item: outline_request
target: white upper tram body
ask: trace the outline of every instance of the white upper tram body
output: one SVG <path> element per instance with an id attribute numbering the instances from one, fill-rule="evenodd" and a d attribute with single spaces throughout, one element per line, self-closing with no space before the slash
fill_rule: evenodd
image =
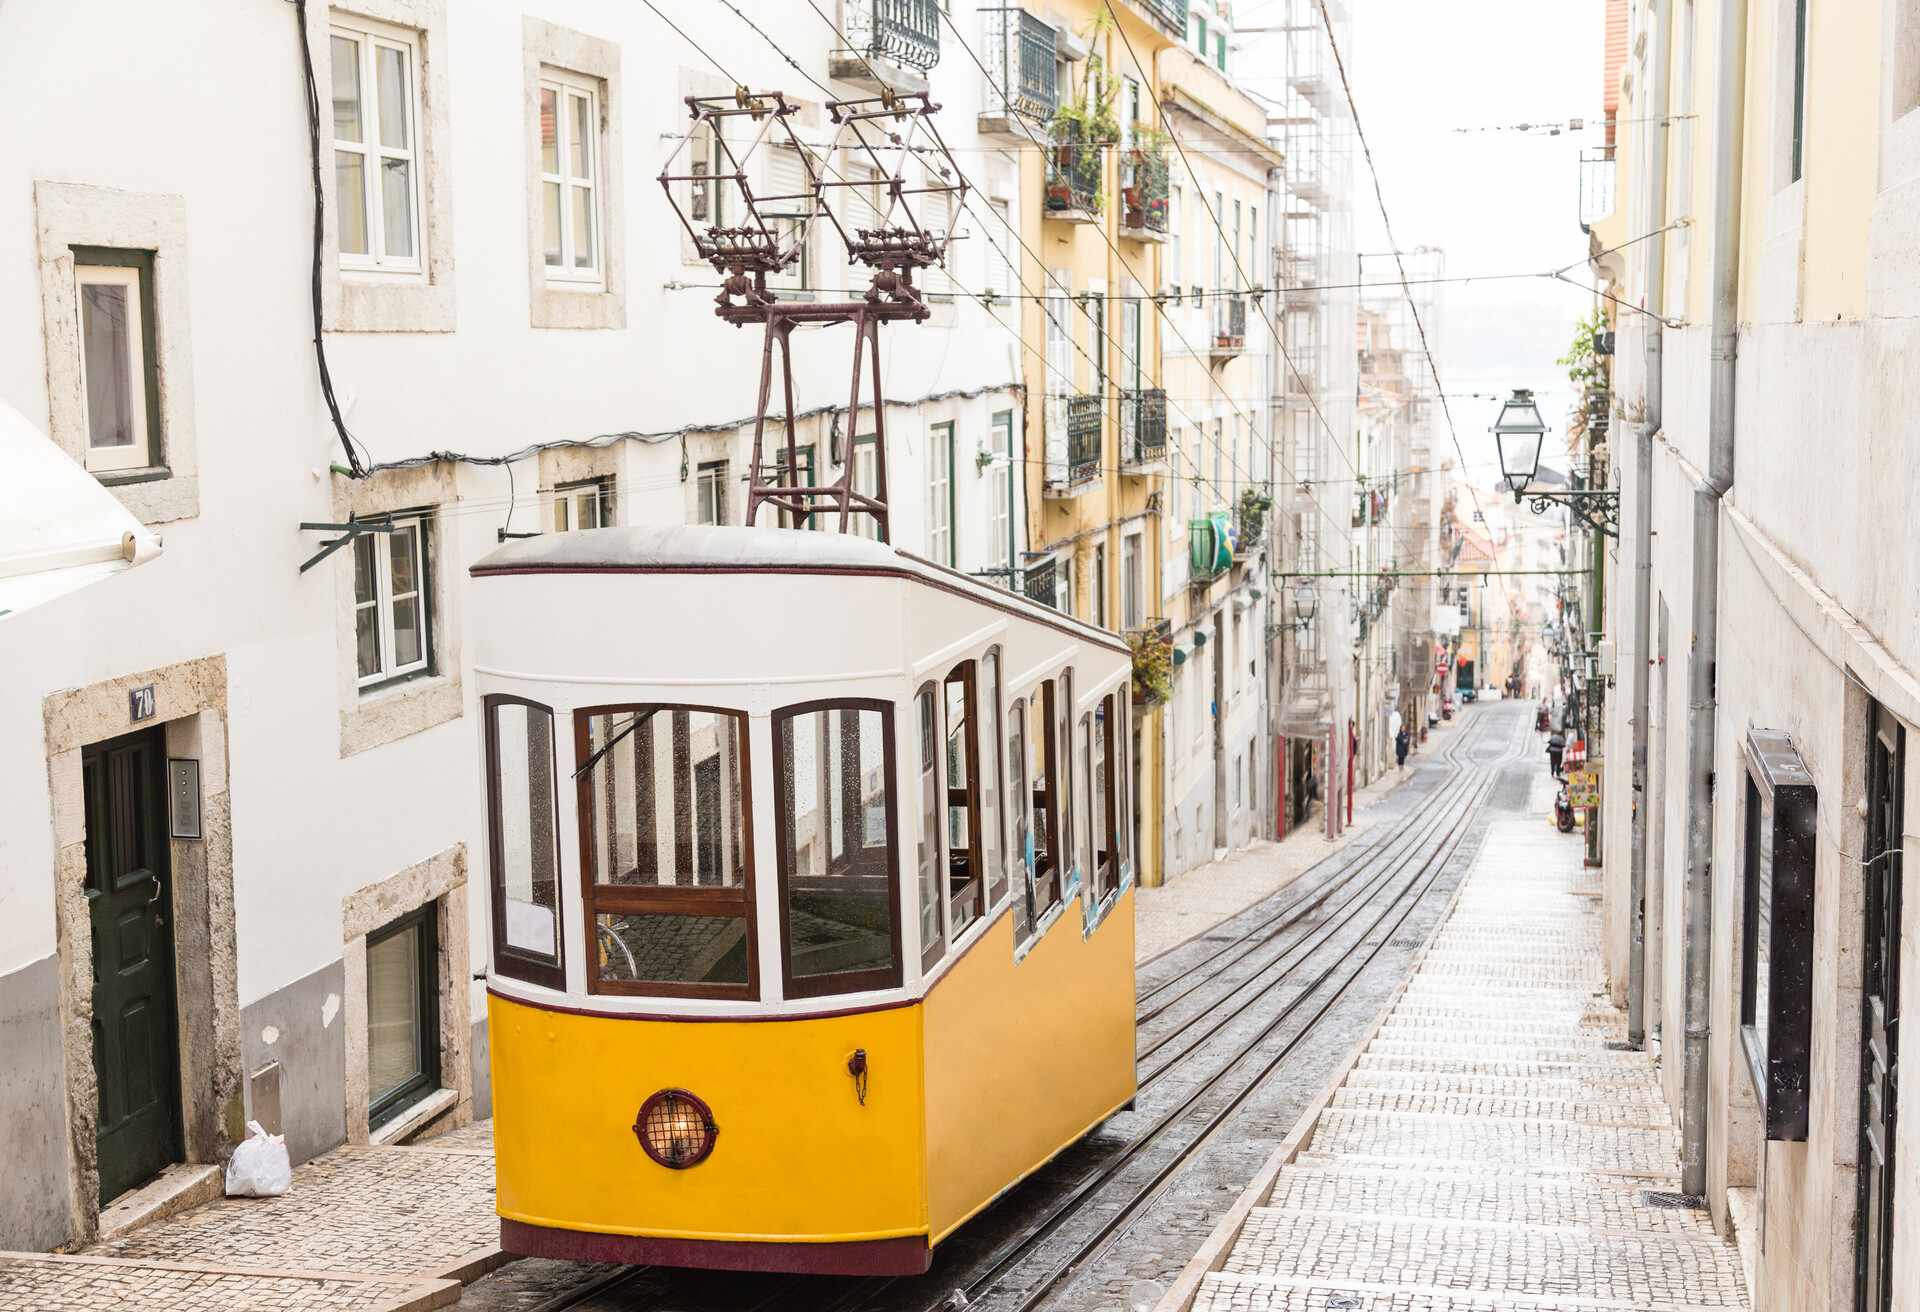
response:
<path id="1" fill-rule="evenodd" d="M 470 615 L 484 731 L 495 942 L 489 985 L 502 996 L 617 1015 L 797 1015 L 919 997 L 1002 913 L 1016 916 L 1016 943 L 1032 944 L 1065 917 L 1090 935 L 1133 881 L 1128 650 L 1122 639 L 1012 593 L 859 536 L 769 528 L 675 526 L 614 528 L 545 536 L 506 545 L 475 564 Z M 807 914 L 787 882 L 826 890 L 837 873 L 886 891 L 892 914 Z M 1051 822 L 1070 830 L 1070 860 L 1048 863 L 1062 876 L 1035 906 L 1033 854 Z M 1038 805 L 1047 760 L 1068 786 Z"/>

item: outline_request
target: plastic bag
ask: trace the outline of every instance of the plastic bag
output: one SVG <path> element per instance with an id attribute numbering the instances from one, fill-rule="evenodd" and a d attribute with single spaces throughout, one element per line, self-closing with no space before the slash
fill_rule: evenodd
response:
<path id="1" fill-rule="evenodd" d="M 248 1121 L 249 1138 L 237 1147 L 226 1168 L 225 1191 L 227 1196 L 273 1197 L 285 1194 L 291 1186 L 291 1166 L 283 1135 L 269 1135 L 258 1122 Z"/>

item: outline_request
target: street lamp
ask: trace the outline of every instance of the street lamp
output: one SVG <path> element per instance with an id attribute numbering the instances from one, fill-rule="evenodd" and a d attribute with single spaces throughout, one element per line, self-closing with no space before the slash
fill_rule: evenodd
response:
<path id="1" fill-rule="evenodd" d="M 1538 472 L 1540 452 L 1546 430 L 1530 389 L 1516 389 L 1504 404 L 1493 428 L 1503 477 L 1501 482 L 1513 494 L 1516 505 L 1527 500 L 1533 513 L 1542 515 L 1552 505 L 1564 505 L 1583 525 L 1606 536 L 1618 538 L 1619 493 L 1608 490 L 1572 490 L 1561 492 L 1531 489 L 1531 485 Z"/>
<path id="2" fill-rule="evenodd" d="M 1296 621 L 1295 628 L 1303 633 L 1311 625 L 1317 610 L 1317 593 L 1310 579 L 1303 578 L 1297 581 L 1293 591 L 1293 604 Z"/>
<path id="3" fill-rule="evenodd" d="M 1546 430 L 1530 389 L 1514 389 L 1511 398 L 1504 403 L 1493 428 L 1505 487 L 1515 495 L 1516 504 L 1537 475 L 1540 452 Z"/>

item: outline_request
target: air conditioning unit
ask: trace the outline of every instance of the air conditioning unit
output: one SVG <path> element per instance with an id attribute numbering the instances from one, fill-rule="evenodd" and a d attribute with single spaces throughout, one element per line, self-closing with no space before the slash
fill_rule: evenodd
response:
<path id="1" fill-rule="evenodd" d="M 1616 672 L 1615 643 L 1610 639 L 1601 639 L 1596 646 L 1596 673 L 1602 677 L 1614 677 Z"/>

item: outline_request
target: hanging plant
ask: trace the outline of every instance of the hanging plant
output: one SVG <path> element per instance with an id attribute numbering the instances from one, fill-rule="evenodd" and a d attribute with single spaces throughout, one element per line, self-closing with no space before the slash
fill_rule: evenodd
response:
<path id="1" fill-rule="evenodd" d="M 1240 533 L 1243 549 L 1260 540 L 1263 534 L 1265 518 L 1273 505 L 1272 498 L 1259 489 L 1250 487 L 1242 493 L 1239 504 Z"/>
<path id="2" fill-rule="evenodd" d="M 1152 629 L 1128 634 L 1128 641 L 1132 656 L 1132 698 L 1137 707 L 1150 708 L 1164 704 L 1170 699 L 1173 661 L 1171 639 Z"/>

